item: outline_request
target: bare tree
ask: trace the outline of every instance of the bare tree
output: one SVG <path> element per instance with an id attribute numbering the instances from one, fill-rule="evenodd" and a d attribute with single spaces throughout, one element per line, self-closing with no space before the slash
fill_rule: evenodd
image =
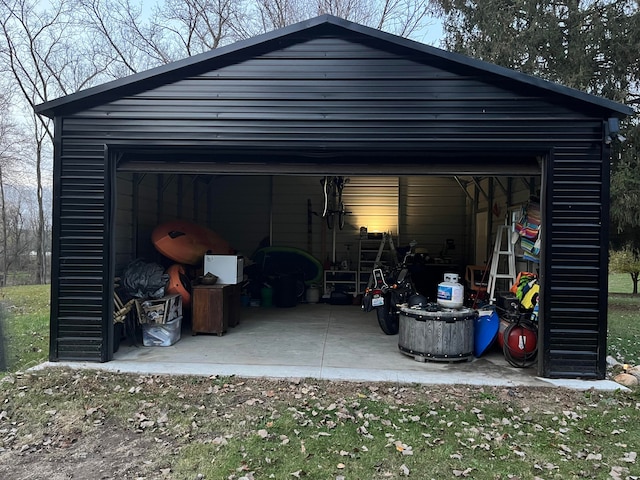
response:
<path id="1" fill-rule="evenodd" d="M 129 0 L 77 0 L 79 19 L 86 32 L 90 32 L 95 50 L 95 54 L 101 56 L 101 61 L 106 67 L 106 75 L 112 78 L 118 78 L 177 60 L 183 56 L 175 52 L 166 36 L 163 22 L 156 22 L 151 20 L 149 13 L 145 13 L 140 6 L 135 5 Z M 157 5 L 154 10 L 158 9 Z"/>
<path id="2" fill-rule="evenodd" d="M 29 127 L 34 163 L 36 196 L 38 204 L 37 231 L 38 282 L 46 278 L 46 218 L 43 184 L 48 174 L 46 160 L 53 141 L 53 126 L 50 119 L 30 113 L 36 105 L 110 79 L 122 77 L 222 46 L 231 42 L 291 24 L 323 13 L 327 13 L 402 35 L 409 36 L 426 28 L 430 21 L 430 0 L 158 0 L 156 4 L 138 3 L 134 0 L 51 0 L 47 3 L 36 0 L 0 0 L 0 73 L 9 75 L 21 101 L 13 103 L 22 113 L 21 122 Z"/>
<path id="3" fill-rule="evenodd" d="M 81 21 L 86 31 L 91 32 L 96 56 L 109 63 L 107 68 L 109 77 L 116 78 L 217 48 L 238 40 L 244 39 L 298 22 L 314 16 L 327 13 L 403 36 L 423 34 L 432 22 L 431 0 L 183 0 L 164 0 L 147 6 L 146 10 L 132 4 L 131 0 L 75 0 L 81 12 Z"/>
<path id="4" fill-rule="evenodd" d="M 168 0 L 156 3 L 145 11 L 128 0 L 76 0 L 81 16 L 80 20 L 86 30 L 91 32 L 96 52 L 108 65 L 106 73 L 114 79 L 204 52 L 245 37 L 249 30 L 243 25 L 247 18 L 247 2 L 240 0 Z"/>
<path id="5" fill-rule="evenodd" d="M 0 257 L 1 267 L 0 274 L 4 282 L 8 277 L 10 268 L 15 259 L 15 250 L 10 241 L 12 234 L 11 212 L 15 207 L 15 203 L 17 196 L 12 186 L 25 181 L 24 168 L 21 153 L 24 146 L 24 137 L 13 121 L 10 111 L 11 104 L 7 95 L 0 95 L 0 237 L 0 246 L 1 250 Z M 10 92 L 10 88 L 4 87 L 3 91 Z"/>
<path id="6" fill-rule="evenodd" d="M 43 193 L 43 154 L 47 144 L 53 140 L 53 129 L 50 119 L 30 113 L 35 105 L 89 86 L 105 72 L 107 64 L 101 63 L 92 48 L 87 36 L 83 35 L 76 17 L 77 10 L 69 0 L 55 0 L 46 8 L 36 0 L 0 0 L 0 26 L 3 44 L 0 50 L 0 58 L 3 69 L 10 73 L 14 86 L 20 92 L 24 124 L 31 124 L 35 169 L 36 192 L 38 207 L 37 248 L 37 269 L 36 282 L 43 283 L 47 277 L 46 272 L 45 217 Z"/>
<path id="7" fill-rule="evenodd" d="M 171 39 L 177 50 L 183 51 L 185 56 L 190 56 L 210 50 L 238 39 L 233 26 L 240 23 L 244 17 L 245 2 L 236 0 L 166 0 L 164 4 L 157 9 L 154 18 L 155 25 L 161 22 L 165 25 L 166 38 Z"/>
<path id="8" fill-rule="evenodd" d="M 433 11 L 431 0 L 278 0 L 255 0 L 257 15 L 264 31 L 272 30 L 322 14 L 329 14 L 402 36 L 408 37 L 424 32 L 433 22 L 432 17 Z"/>

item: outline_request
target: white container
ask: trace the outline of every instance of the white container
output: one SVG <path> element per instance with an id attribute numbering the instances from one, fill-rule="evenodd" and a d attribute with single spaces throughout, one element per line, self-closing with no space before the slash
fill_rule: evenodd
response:
<path id="1" fill-rule="evenodd" d="M 237 284 L 243 281 L 243 257 L 239 257 L 234 255 L 204 255 L 204 275 L 211 273 L 218 277 L 217 284 Z"/>
<path id="2" fill-rule="evenodd" d="M 464 303 L 464 287 L 458 282 L 459 276 L 454 273 L 444 273 L 444 281 L 438 285 L 437 298 L 437 304 L 443 307 L 448 308 L 457 309 L 462 307 Z"/>
<path id="3" fill-rule="evenodd" d="M 307 303 L 318 303 L 320 299 L 320 288 L 316 286 L 311 286 L 307 288 L 306 293 L 306 299 Z"/>
<path id="4" fill-rule="evenodd" d="M 143 346 L 170 346 L 176 343 L 181 337 L 181 325 L 182 317 L 180 316 L 165 324 L 146 323 L 141 325 L 143 336 Z"/>

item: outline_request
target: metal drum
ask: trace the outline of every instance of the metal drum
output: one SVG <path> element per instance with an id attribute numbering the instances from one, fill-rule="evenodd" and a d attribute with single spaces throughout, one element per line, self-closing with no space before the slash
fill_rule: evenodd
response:
<path id="1" fill-rule="evenodd" d="M 427 360 L 448 362 L 472 359 L 474 347 L 474 325 L 477 312 L 469 308 L 454 309 L 444 308 L 434 305 L 429 305 L 424 309 L 417 309 L 406 307 L 400 307 L 399 336 L 398 348 L 404 353 L 413 357 L 419 361 Z"/>

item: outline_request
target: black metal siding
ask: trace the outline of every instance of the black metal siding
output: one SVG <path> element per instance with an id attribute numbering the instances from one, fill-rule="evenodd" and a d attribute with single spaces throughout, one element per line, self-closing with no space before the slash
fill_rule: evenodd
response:
<path id="1" fill-rule="evenodd" d="M 58 133 L 62 140 L 58 182 L 60 215 L 57 245 L 59 283 L 54 288 L 52 338 L 57 339 L 56 358 L 106 359 L 102 322 L 109 322 L 106 305 L 112 300 L 103 283 L 110 270 L 105 252 L 108 248 L 108 179 L 113 172 L 105 167 L 104 145 L 119 149 L 166 146 L 178 162 L 184 157 L 183 149 L 192 148 L 232 151 L 280 151 L 292 154 L 348 152 L 385 162 L 380 152 L 392 152 L 396 156 L 421 154 L 427 164 L 442 153 L 471 155 L 546 154 L 555 148 L 549 169 L 545 212 L 546 286 L 543 373 L 549 376 L 602 376 L 601 363 L 604 355 L 598 346 L 606 332 L 606 299 L 602 301 L 601 280 L 606 242 L 601 226 L 602 212 L 606 201 L 602 157 L 602 118 L 572 107 L 568 99 L 484 73 L 448 69 L 440 62 L 432 65 L 425 59 L 384 45 L 326 36 L 251 58 L 66 116 Z"/>
<path id="2" fill-rule="evenodd" d="M 51 343 L 50 356 L 52 360 L 82 360 L 105 361 L 111 358 L 109 352 L 112 304 L 112 288 L 105 288 L 105 284 L 113 282 L 109 258 L 109 233 L 106 225 L 110 218 L 108 187 L 110 183 L 109 172 L 105 165 L 105 143 L 85 142 L 68 144 L 62 134 L 55 157 L 54 180 L 54 234 L 52 266 L 52 300 Z M 57 122 L 58 132 L 63 131 L 64 126 Z"/>
<path id="3" fill-rule="evenodd" d="M 554 151 L 547 183 L 545 210 L 547 232 L 544 247 L 545 269 L 544 278 L 545 288 L 543 309 L 547 320 L 544 331 L 544 366 L 541 374 L 550 377 L 579 377 L 602 378 L 605 374 L 605 353 L 607 326 L 607 262 L 608 206 L 604 199 L 608 198 L 609 186 L 608 167 L 603 160 L 609 157 L 597 145 L 602 145 L 600 133 L 594 128 L 591 149 L 580 145 L 557 147 Z"/>

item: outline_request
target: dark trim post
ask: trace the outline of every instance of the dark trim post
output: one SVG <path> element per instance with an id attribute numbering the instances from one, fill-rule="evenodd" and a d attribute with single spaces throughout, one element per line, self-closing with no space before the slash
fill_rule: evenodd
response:
<path id="1" fill-rule="evenodd" d="M 600 247 L 600 262 L 601 268 L 599 274 L 599 308 L 600 314 L 599 319 L 599 323 L 597 371 L 598 378 L 604 379 L 606 375 L 607 338 L 608 326 L 608 273 L 609 251 L 610 221 L 610 164 L 611 150 L 610 145 L 603 141 L 602 146 L 602 169 L 601 176 L 602 180 L 601 203 L 603 207 L 601 211 Z"/>
<path id="2" fill-rule="evenodd" d="M 114 333 L 113 310 L 114 312 L 113 292 L 115 280 L 114 254 L 115 236 L 115 226 L 114 215 L 116 204 L 115 176 L 117 159 L 116 153 L 105 144 L 104 151 L 104 158 L 105 162 L 104 173 L 104 237 L 103 242 L 104 262 L 103 289 L 103 311 L 102 328 L 101 361 L 106 362 L 113 359 Z"/>
<path id="3" fill-rule="evenodd" d="M 539 277 L 540 291 L 539 297 L 538 332 L 538 374 L 546 378 L 550 376 L 551 369 L 550 348 L 550 320 L 549 303 L 545 302 L 545 298 L 551 298 L 551 281 L 546 281 L 551 271 L 551 267 L 549 263 L 551 258 L 551 230 L 552 226 L 551 215 L 553 208 L 553 193 L 551 189 L 553 184 L 554 166 L 554 151 L 552 148 L 542 161 L 540 201 L 541 215 L 542 219 L 540 265 Z"/>
<path id="4" fill-rule="evenodd" d="M 49 352 L 49 360 L 53 362 L 59 360 L 58 350 L 59 314 L 60 265 L 60 241 L 61 231 L 60 227 L 61 211 L 61 174 L 62 168 L 61 163 L 61 156 L 62 146 L 61 144 L 62 118 L 58 115 L 54 121 L 54 130 L 55 132 L 53 144 L 54 153 L 53 166 L 53 188 L 52 211 L 52 236 L 51 267 L 50 310 L 50 329 Z"/>

